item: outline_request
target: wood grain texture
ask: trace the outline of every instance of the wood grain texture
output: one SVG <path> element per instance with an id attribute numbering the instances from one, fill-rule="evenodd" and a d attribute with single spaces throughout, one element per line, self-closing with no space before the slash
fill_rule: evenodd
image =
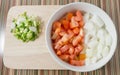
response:
<path id="1" fill-rule="evenodd" d="M 53 13 L 56 9 L 60 8 L 60 6 L 51 6 L 47 5 L 49 6 L 20 6 L 12 7 L 9 11 L 7 19 L 6 29 L 5 36 L 5 41 L 4 58 L 3 56 L 5 66 L 9 68 L 20 69 L 65 69 L 62 67 L 53 60 L 48 51 L 45 39 L 45 30 L 47 22 L 49 18 Z M 37 16 L 41 19 L 42 23 L 41 26 L 42 32 L 40 34 L 39 38 L 38 38 L 34 41 L 26 43 L 25 43 L 20 40 L 16 39 L 10 31 L 11 31 L 11 27 L 13 18 L 15 18 L 20 14 L 25 12 L 26 11 L 28 15 L 32 15 Z"/>
<path id="2" fill-rule="evenodd" d="M 0 30 L 3 30 L 5 28 L 7 15 L 9 9 L 14 6 L 31 5 L 62 5 L 70 3 L 77 1 L 78 2 L 87 2 L 95 5 L 99 7 L 105 11 L 111 18 L 116 26 L 117 31 L 118 35 L 118 46 L 114 55 L 110 61 L 103 67 L 99 69 L 94 71 L 81 73 L 82 72 L 77 72 L 66 70 L 34 70 L 26 69 L 28 70 L 20 69 L 16 69 L 6 68 L 3 63 L 3 68 L 0 72 L 0 75 L 120 75 L 120 39 L 119 41 L 120 35 L 120 0 L 0 0 L 0 28 L 1 28 Z M 50 73 L 51 71 L 52 73 L 52 74 Z M 1 45 L 1 41 L 0 43 Z"/>

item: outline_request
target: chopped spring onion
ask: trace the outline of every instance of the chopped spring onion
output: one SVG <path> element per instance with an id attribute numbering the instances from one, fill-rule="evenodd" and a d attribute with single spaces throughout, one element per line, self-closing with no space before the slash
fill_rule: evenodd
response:
<path id="1" fill-rule="evenodd" d="M 37 37 L 38 38 L 40 32 L 42 31 L 40 29 L 41 21 L 37 19 L 39 18 L 32 16 L 28 16 L 26 12 L 22 13 L 24 14 L 20 14 L 17 18 L 14 18 L 12 22 L 14 23 L 11 25 L 11 34 L 12 32 L 14 36 L 18 39 L 22 40 L 24 42 L 34 41 Z"/>

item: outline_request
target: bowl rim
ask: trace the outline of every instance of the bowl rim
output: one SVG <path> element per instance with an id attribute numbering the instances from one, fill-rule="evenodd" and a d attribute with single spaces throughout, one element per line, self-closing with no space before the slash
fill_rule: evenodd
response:
<path id="1" fill-rule="evenodd" d="M 117 45 L 117 34 L 115 26 L 113 23 L 113 22 L 106 12 L 102 9 L 97 6 L 94 5 L 89 3 L 83 2 L 75 2 L 71 3 L 64 5 L 55 11 L 50 17 L 46 25 L 48 26 L 46 26 L 45 35 L 45 39 L 48 50 L 53 59 L 59 64 L 67 69 L 74 71 L 83 72 L 87 72 L 92 71 L 98 69 L 102 67 L 107 63 L 109 62 L 107 61 L 111 61 L 110 60 L 115 53 L 115 52 Z M 88 66 L 84 67 L 86 66 L 77 66 L 73 66 L 67 63 L 66 63 L 59 58 L 58 57 L 55 53 L 53 49 L 50 45 L 51 44 L 49 44 L 51 40 L 52 39 L 48 38 L 49 36 L 47 35 L 51 33 L 48 31 L 49 25 L 50 22 L 53 17 L 54 17 L 55 13 L 59 12 L 60 10 L 64 8 L 75 4 L 82 4 L 94 7 L 98 10 L 102 11 L 107 17 L 111 22 L 112 24 L 110 25 L 113 25 L 115 32 L 115 39 L 116 37 L 115 42 L 116 42 L 115 45 L 113 52 L 110 56 L 109 54 L 109 58 L 104 59 L 104 63 L 102 62 L 101 65 L 96 66 L 96 67 L 89 68 L 86 67 Z M 82 68 L 83 67 L 87 68 L 87 69 L 81 69 L 79 68 L 81 67 Z M 102 60 L 103 59 L 100 60 L 101 62 Z M 96 65 L 98 64 L 96 63 L 95 63 Z"/>

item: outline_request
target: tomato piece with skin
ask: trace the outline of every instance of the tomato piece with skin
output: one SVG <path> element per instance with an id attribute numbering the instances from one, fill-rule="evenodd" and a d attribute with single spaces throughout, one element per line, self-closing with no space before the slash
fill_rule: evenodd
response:
<path id="1" fill-rule="evenodd" d="M 66 54 L 62 55 L 61 55 L 58 57 L 64 61 L 68 62 L 70 58 L 69 59 L 69 55 Z"/>
<path id="2" fill-rule="evenodd" d="M 78 28 L 74 28 L 73 30 L 74 34 L 79 34 L 80 29 Z"/>
<path id="3" fill-rule="evenodd" d="M 81 50 L 77 47 L 76 46 L 74 53 L 76 55 L 81 54 L 79 53 L 83 50 Z"/>
<path id="4" fill-rule="evenodd" d="M 81 66 L 85 65 L 85 58 L 86 58 L 85 54 L 81 54 L 83 50 L 84 46 L 83 43 L 84 45 L 84 32 L 83 28 L 84 24 L 82 13 L 78 10 L 75 14 L 71 13 L 71 12 L 66 14 L 65 16 L 60 19 L 60 20 L 53 23 L 51 36 L 54 50 L 57 56 L 62 60 L 72 65 L 77 66 Z"/>
<path id="5" fill-rule="evenodd" d="M 79 22 L 81 28 L 82 27 L 84 26 L 84 21 L 83 20 Z"/>
<path id="6" fill-rule="evenodd" d="M 77 47 L 80 51 L 83 50 L 83 45 L 78 44 Z"/>
<path id="7" fill-rule="evenodd" d="M 63 54 L 65 52 L 69 49 L 69 45 L 65 45 L 61 47 L 60 50 Z"/>
<path id="8" fill-rule="evenodd" d="M 75 17 L 72 17 L 71 19 L 70 28 L 72 29 L 80 26 L 79 25 L 79 24 L 76 20 L 75 22 Z"/>
<path id="9" fill-rule="evenodd" d="M 62 31 L 58 34 L 61 36 L 65 36 L 63 35 L 68 34 L 64 31 Z"/>
<path id="10" fill-rule="evenodd" d="M 59 49 L 57 52 L 57 55 L 61 55 L 62 53 Z"/>
<path id="11" fill-rule="evenodd" d="M 60 28 L 61 27 L 61 23 L 58 21 L 57 21 L 53 23 L 52 30 L 55 31 L 57 29 L 55 28 Z"/>
<path id="12" fill-rule="evenodd" d="M 70 60 L 70 64 L 77 66 L 81 66 L 85 65 L 85 61 L 83 60 Z"/>
<path id="13" fill-rule="evenodd" d="M 75 37 L 72 42 L 73 46 L 75 46 L 80 42 L 82 37 L 79 35 Z"/>
<path id="14" fill-rule="evenodd" d="M 74 36 L 74 32 L 73 31 L 69 29 L 68 31 L 69 39 L 70 39 Z"/>
<path id="15" fill-rule="evenodd" d="M 70 46 L 69 51 L 68 50 L 69 54 L 73 54 L 74 52 L 74 47 L 72 46 Z"/>
<path id="16" fill-rule="evenodd" d="M 75 55 L 73 54 L 70 55 L 70 60 L 75 60 Z"/>
<path id="17" fill-rule="evenodd" d="M 61 32 L 61 28 L 56 28 L 56 29 L 52 36 L 52 40 L 55 40 L 59 35 L 60 30 Z"/>
<path id="18" fill-rule="evenodd" d="M 60 39 L 61 38 L 60 35 L 58 35 L 55 40 L 55 42 L 58 42 Z"/>
<path id="19" fill-rule="evenodd" d="M 76 21 L 81 21 L 83 19 L 82 14 L 79 10 L 77 10 L 75 18 Z"/>
<path id="20" fill-rule="evenodd" d="M 81 37 L 84 37 L 84 32 L 83 28 L 80 28 L 80 33 L 79 33 Z"/>
<path id="21" fill-rule="evenodd" d="M 67 12 L 66 19 L 70 21 L 73 16 L 73 13 L 69 12 L 68 14 Z"/>
<path id="22" fill-rule="evenodd" d="M 62 24 L 64 28 L 65 29 L 69 29 L 69 21 L 66 20 L 62 20 Z"/>
<path id="23" fill-rule="evenodd" d="M 61 40 L 65 45 L 69 40 L 69 36 L 70 35 L 66 34 L 62 36 L 64 37 L 61 38 Z"/>
<path id="24" fill-rule="evenodd" d="M 58 40 L 58 42 L 55 42 L 55 44 L 54 48 L 58 50 L 63 46 L 63 44 L 61 40 L 62 39 Z"/>

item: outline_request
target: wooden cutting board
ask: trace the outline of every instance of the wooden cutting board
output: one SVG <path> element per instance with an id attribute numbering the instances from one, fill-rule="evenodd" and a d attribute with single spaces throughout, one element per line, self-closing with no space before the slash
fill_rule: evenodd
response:
<path id="1" fill-rule="evenodd" d="M 9 11 L 7 18 L 7 22 L 5 36 L 5 41 L 4 52 L 4 56 L 3 58 L 5 66 L 9 68 L 18 69 L 66 69 L 62 67 L 55 61 L 53 59 L 49 53 L 47 47 L 46 49 L 45 36 L 45 30 L 46 24 L 48 20 L 51 15 L 52 14 L 59 8 L 62 6 L 54 5 L 50 6 L 52 5 L 43 6 L 45 5 L 41 6 L 18 6 L 12 7 Z M 28 15 L 32 15 L 40 17 L 43 22 L 42 27 L 42 32 L 39 37 L 39 38 L 34 41 L 35 42 L 24 43 L 20 40 L 18 40 L 14 37 L 10 31 L 11 29 L 12 19 L 17 17 L 20 14 L 24 12 L 26 11 Z"/>

